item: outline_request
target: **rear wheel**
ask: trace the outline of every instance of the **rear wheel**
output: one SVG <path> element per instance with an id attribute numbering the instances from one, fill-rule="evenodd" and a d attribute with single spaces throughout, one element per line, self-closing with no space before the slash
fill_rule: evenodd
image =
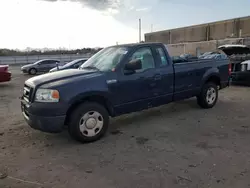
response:
<path id="1" fill-rule="evenodd" d="M 197 97 L 197 102 L 200 107 L 205 108 L 211 108 L 216 104 L 218 97 L 218 88 L 216 84 L 211 82 L 207 82 L 209 83 L 204 84 L 200 93 Z"/>
<path id="2" fill-rule="evenodd" d="M 87 102 L 82 104 L 73 111 L 70 118 L 68 130 L 69 130 L 69 134 L 76 140 L 84 143 L 87 142 L 92 142 L 97 140 L 101 138 L 106 132 L 108 128 L 109 122 L 109 115 L 106 109 L 101 105 L 97 103 L 91 102 Z"/>
<path id="3" fill-rule="evenodd" d="M 29 71 L 30 76 L 31 75 L 35 75 L 37 72 L 38 71 L 34 68 L 31 68 Z"/>

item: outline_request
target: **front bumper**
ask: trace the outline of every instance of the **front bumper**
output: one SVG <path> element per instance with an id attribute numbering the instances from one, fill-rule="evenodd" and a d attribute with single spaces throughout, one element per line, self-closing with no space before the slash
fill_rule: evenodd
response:
<path id="1" fill-rule="evenodd" d="M 38 107 L 34 106 L 35 104 L 31 104 L 34 105 L 32 106 L 25 101 L 23 100 L 21 100 L 21 106 L 22 114 L 29 126 L 35 129 L 45 132 L 53 133 L 57 133 L 62 131 L 64 127 L 64 123 L 66 116 L 67 115 L 48 116 L 41 116 L 32 114 L 29 109 L 32 108 L 36 108 Z M 53 109 L 51 110 L 56 110 L 54 109 Z"/>
<path id="2" fill-rule="evenodd" d="M 24 73 L 28 73 L 28 70 L 26 69 L 22 69 L 20 70 Z"/>

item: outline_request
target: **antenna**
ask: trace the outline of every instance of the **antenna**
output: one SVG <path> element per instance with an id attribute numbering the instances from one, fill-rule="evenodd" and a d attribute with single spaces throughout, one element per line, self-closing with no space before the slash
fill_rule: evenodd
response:
<path id="1" fill-rule="evenodd" d="M 141 19 L 139 19 L 139 44 L 141 41 Z"/>

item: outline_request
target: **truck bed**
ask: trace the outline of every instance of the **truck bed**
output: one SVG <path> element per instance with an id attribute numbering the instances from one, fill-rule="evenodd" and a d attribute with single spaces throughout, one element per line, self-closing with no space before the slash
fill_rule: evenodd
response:
<path id="1" fill-rule="evenodd" d="M 196 61 L 192 61 L 181 63 L 179 63 L 173 64 L 175 72 L 175 80 L 174 84 L 175 92 L 175 98 L 179 100 L 181 98 L 185 98 L 194 96 L 198 94 L 206 76 L 209 72 L 213 71 L 217 72 L 220 77 L 220 80 L 225 82 L 228 81 L 228 68 L 229 60 L 194 60 Z M 187 97 L 186 95 L 182 95 L 183 92 L 187 93 Z M 186 92 L 186 91 L 190 91 L 191 92 Z"/>

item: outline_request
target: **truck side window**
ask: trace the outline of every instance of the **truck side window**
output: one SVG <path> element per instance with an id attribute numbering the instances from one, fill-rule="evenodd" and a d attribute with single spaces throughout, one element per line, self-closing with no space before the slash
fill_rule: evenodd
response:
<path id="1" fill-rule="evenodd" d="M 141 60 L 142 64 L 142 69 L 135 71 L 137 72 L 141 72 L 151 68 L 155 68 L 155 66 L 154 57 L 153 57 L 151 49 L 148 47 L 143 47 L 139 49 L 133 53 L 130 59 L 130 60 L 139 59 Z"/>
<path id="2" fill-rule="evenodd" d="M 161 48 L 163 47 L 158 47 L 157 46 L 156 51 L 158 54 L 161 60 L 161 66 L 164 66 L 168 64 L 166 57 L 166 56 L 163 49 Z"/>

